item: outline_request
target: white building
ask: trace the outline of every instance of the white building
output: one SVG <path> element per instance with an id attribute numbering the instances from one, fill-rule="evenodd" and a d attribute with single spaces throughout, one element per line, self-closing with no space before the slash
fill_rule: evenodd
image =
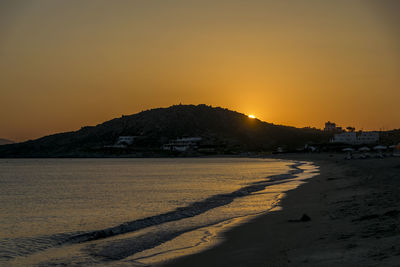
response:
<path id="1" fill-rule="evenodd" d="M 379 140 L 379 133 L 377 132 L 357 132 L 359 133 L 353 132 L 345 132 L 343 133 L 335 134 L 333 140 L 332 138 L 331 143 L 341 143 L 354 145 L 365 144 L 373 144 L 378 142 Z"/>
<path id="2" fill-rule="evenodd" d="M 134 142 L 135 138 L 135 136 L 119 136 L 119 137 L 116 144 L 119 145 L 124 145 L 122 144 L 130 145 Z"/>
<path id="3" fill-rule="evenodd" d="M 352 144 L 356 144 L 357 140 L 357 136 L 355 132 L 344 132 L 346 133 L 335 134 L 333 139 L 330 141 L 333 143 L 341 143 Z"/>
<path id="4" fill-rule="evenodd" d="M 103 147 L 108 148 L 125 148 L 129 145 L 132 145 L 134 141 L 137 137 L 138 136 L 119 136 L 115 144 L 111 145 L 106 145 Z"/>
<path id="5" fill-rule="evenodd" d="M 191 137 L 189 138 L 179 138 L 175 140 L 170 141 L 168 144 L 164 144 L 162 147 L 163 150 L 174 151 L 184 152 L 185 151 L 196 150 L 198 147 L 198 142 L 199 142 L 203 139 L 199 137 Z"/>
<path id="6" fill-rule="evenodd" d="M 357 136 L 359 144 L 370 144 L 377 143 L 379 140 L 379 133 L 377 132 L 361 132 L 360 135 Z"/>
<path id="7" fill-rule="evenodd" d="M 176 141 L 181 142 L 199 142 L 203 139 L 200 137 L 190 137 L 186 138 L 180 138 L 176 139 Z"/>

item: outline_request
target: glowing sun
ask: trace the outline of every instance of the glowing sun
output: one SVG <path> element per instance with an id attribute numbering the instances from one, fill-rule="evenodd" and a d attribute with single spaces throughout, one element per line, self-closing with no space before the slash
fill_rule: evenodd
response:
<path id="1" fill-rule="evenodd" d="M 248 115 L 249 118 L 253 119 L 257 118 L 255 116 L 251 114 L 252 115 Z"/>

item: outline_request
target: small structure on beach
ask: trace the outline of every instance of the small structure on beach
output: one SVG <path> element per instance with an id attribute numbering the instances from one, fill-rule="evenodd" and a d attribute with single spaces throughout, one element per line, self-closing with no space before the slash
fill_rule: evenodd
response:
<path id="1" fill-rule="evenodd" d="M 355 150 L 352 148 L 344 148 L 342 151 L 347 153 L 346 158 L 347 159 L 352 159 L 352 152 Z"/>

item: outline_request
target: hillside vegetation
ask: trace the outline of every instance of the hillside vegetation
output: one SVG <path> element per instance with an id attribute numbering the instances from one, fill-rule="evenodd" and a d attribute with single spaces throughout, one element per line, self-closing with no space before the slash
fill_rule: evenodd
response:
<path id="1" fill-rule="evenodd" d="M 236 153 L 252 151 L 270 151 L 280 146 L 284 146 L 288 148 L 294 148 L 310 143 L 326 142 L 330 136 L 320 130 L 309 128 L 299 128 L 277 125 L 250 118 L 243 114 L 223 108 L 204 105 L 175 105 L 170 107 L 147 110 L 139 113 L 110 120 L 96 126 L 84 127 L 77 131 L 56 134 L 17 144 L 13 144 L 0 147 L 0 157 L 44 157 L 107 156 L 129 154 L 133 154 L 137 151 L 153 154 L 161 153 L 160 147 L 172 139 L 191 136 L 202 137 L 205 143 L 211 144 L 220 147 L 222 153 Z M 111 151 L 104 149 L 104 146 L 114 144 L 118 137 L 127 135 L 140 137 L 132 148 L 122 151 Z"/>

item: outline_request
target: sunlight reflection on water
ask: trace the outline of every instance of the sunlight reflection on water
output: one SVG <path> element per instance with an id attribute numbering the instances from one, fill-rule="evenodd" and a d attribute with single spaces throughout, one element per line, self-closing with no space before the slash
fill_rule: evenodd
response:
<path id="1" fill-rule="evenodd" d="M 274 207 L 282 192 L 296 187 L 301 181 L 295 179 L 288 183 L 272 185 L 261 191 L 233 198 L 222 205 L 208 208 L 211 202 L 204 204 L 199 204 L 200 210 L 176 220 L 157 222 L 161 214 L 202 201 L 211 196 L 231 193 L 257 182 L 265 181 L 268 176 L 287 173 L 292 162 L 275 160 L 236 158 L 195 158 L 191 159 L 34 159 L 0 160 L 0 215 L 2 219 L 0 237 L 4 245 L 0 247 L 0 260 L 11 264 L 40 262 L 45 259 L 49 261 L 57 255 L 57 262 L 69 264 L 105 264 L 104 259 L 113 260 L 119 264 L 137 262 L 138 257 L 143 262 L 155 262 L 201 249 L 199 245 L 215 243 L 215 236 L 217 232 L 240 221 L 248 215 L 263 212 Z M 57 245 L 63 243 L 66 235 L 104 229 L 150 216 L 155 216 L 145 228 L 136 231 L 89 242 L 91 244 Z M 302 169 L 313 171 L 312 166 L 303 164 Z M 307 171 L 301 176 L 306 179 Z M 222 201 L 224 197 L 214 200 Z M 181 250 L 184 246 L 189 249 Z"/>

